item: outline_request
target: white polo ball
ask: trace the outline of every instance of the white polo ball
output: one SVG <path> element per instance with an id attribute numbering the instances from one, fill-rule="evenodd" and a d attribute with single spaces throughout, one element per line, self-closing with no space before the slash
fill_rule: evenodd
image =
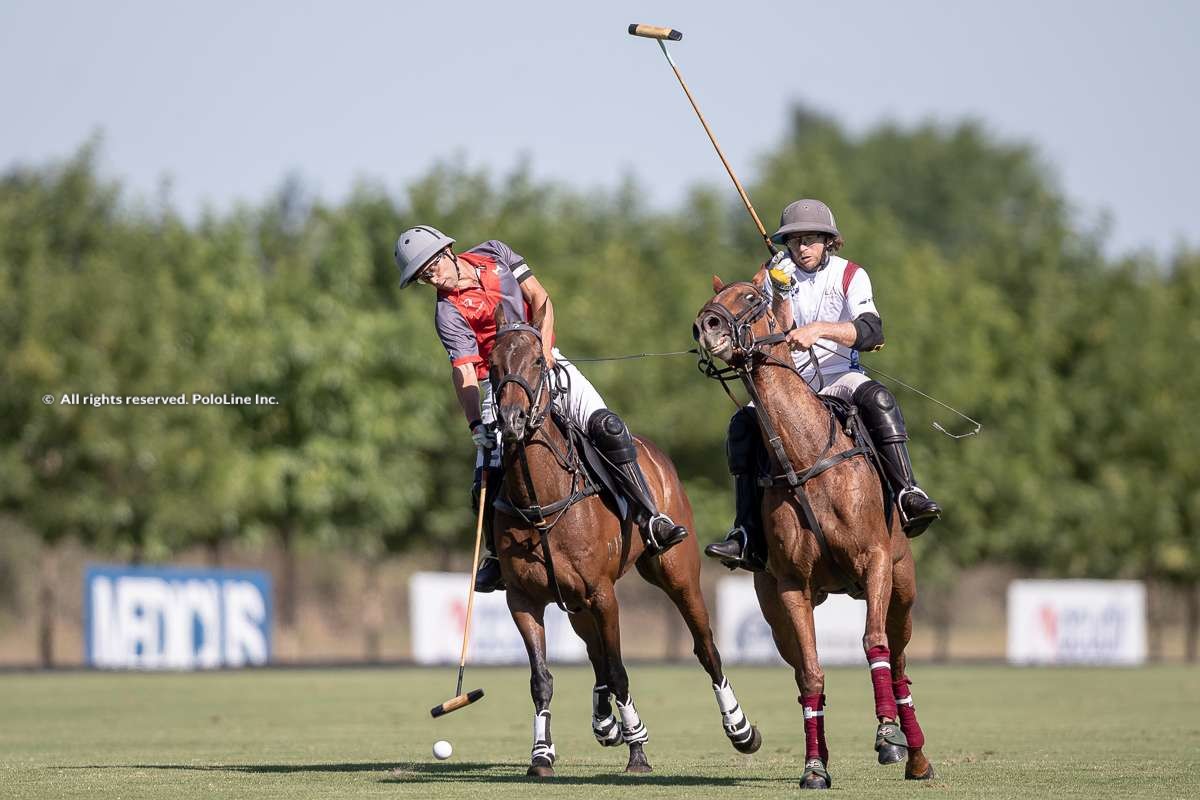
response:
<path id="1" fill-rule="evenodd" d="M 448 741 L 440 740 L 434 743 L 432 753 L 439 760 L 444 760 L 449 758 L 452 753 L 452 746 Z"/>

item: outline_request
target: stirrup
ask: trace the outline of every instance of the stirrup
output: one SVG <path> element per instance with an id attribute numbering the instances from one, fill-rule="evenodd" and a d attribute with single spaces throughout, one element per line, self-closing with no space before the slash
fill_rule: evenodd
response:
<path id="1" fill-rule="evenodd" d="M 902 528 L 908 538 L 915 538 L 925 531 L 933 522 L 940 518 L 941 508 L 919 487 L 915 485 L 900 491 L 896 498 L 896 506 L 900 516 Z M 910 517 L 904 507 L 904 500 L 911 495 L 916 495 L 926 500 L 926 509 L 921 513 Z"/>
<path id="2" fill-rule="evenodd" d="M 687 530 L 683 526 L 677 525 L 665 514 L 659 513 L 651 517 L 642 528 L 647 551 L 652 555 L 659 555 L 687 537 Z M 666 531 L 661 542 L 654 532 L 655 525 L 661 520 L 670 526 Z"/>
<path id="3" fill-rule="evenodd" d="M 733 528 L 722 542 L 713 543 L 707 546 L 704 551 L 705 555 L 711 558 L 719 559 L 724 566 L 731 570 L 744 569 L 751 572 L 760 572 L 765 570 L 766 565 L 753 556 L 751 551 L 749 535 L 745 528 L 739 525 Z M 739 544 L 736 552 L 728 545 Z"/>
<path id="4" fill-rule="evenodd" d="M 498 590 L 503 591 L 506 587 L 502 575 L 498 558 L 490 553 L 485 553 L 476 571 L 476 576 L 474 586 L 474 591 L 480 593 L 488 593 Z"/>

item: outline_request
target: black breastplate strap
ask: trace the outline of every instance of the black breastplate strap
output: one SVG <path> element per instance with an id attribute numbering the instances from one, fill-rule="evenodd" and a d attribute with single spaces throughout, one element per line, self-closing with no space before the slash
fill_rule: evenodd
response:
<path id="1" fill-rule="evenodd" d="M 855 597 L 863 597 L 864 589 L 834 558 L 825 535 L 807 497 L 804 486 L 807 481 L 836 465 L 868 451 L 861 446 L 830 456 L 825 456 L 833 447 L 836 437 L 837 423 L 835 415 L 830 411 L 830 430 L 829 439 L 821 458 L 801 475 L 797 475 L 784 449 L 780 435 L 775 429 L 762 405 L 761 399 L 749 371 L 739 371 L 744 386 L 754 403 L 755 415 L 773 453 L 775 461 L 783 472 L 782 482 L 772 478 L 770 486 L 785 486 L 790 489 L 802 512 L 807 525 L 814 535 L 822 555 L 835 579 L 841 584 L 841 590 Z"/>

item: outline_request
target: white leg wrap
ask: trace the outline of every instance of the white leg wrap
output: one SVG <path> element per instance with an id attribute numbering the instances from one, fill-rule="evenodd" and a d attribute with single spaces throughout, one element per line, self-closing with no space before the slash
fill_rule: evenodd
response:
<path id="1" fill-rule="evenodd" d="M 721 685 L 713 684 L 713 688 L 717 703 L 722 715 L 722 722 L 726 735 L 735 743 L 740 744 L 750 739 L 753 734 L 752 726 L 741 709 L 736 697 L 726 678 Z"/>
<path id="2" fill-rule="evenodd" d="M 623 742 L 621 730 L 611 708 L 607 686 L 603 685 L 598 685 L 593 688 L 593 707 L 592 728 L 594 736 L 601 745 L 607 747 L 619 745 Z"/>
<path id="3" fill-rule="evenodd" d="M 621 719 L 621 731 L 626 744 L 639 744 L 647 742 L 649 737 L 647 729 L 640 718 L 631 697 L 626 705 L 617 700 L 617 706 Z"/>
<path id="4" fill-rule="evenodd" d="M 549 761 L 552 765 L 556 757 L 555 749 L 553 743 L 549 742 L 549 728 L 550 712 L 546 710 L 535 715 L 533 723 L 533 731 L 534 745 L 531 752 L 531 760 L 543 759 Z"/>

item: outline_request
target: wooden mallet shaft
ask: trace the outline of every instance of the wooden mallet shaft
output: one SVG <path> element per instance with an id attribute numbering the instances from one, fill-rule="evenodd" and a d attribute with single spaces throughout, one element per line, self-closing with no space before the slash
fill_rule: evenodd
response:
<path id="1" fill-rule="evenodd" d="M 485 464 L 482 475 L 476 535 L 464 629 L 455 697 L 431 709 L 431 716 L 435 718 L 473 703 L 484 697 L 484 692 L 481 688 L 462 694 L 462 686 L 469 643 L 470 625 L 473 611 L 474 585 L 477 573 L 487 493 L 488 471 L 485 458 Z"/>

